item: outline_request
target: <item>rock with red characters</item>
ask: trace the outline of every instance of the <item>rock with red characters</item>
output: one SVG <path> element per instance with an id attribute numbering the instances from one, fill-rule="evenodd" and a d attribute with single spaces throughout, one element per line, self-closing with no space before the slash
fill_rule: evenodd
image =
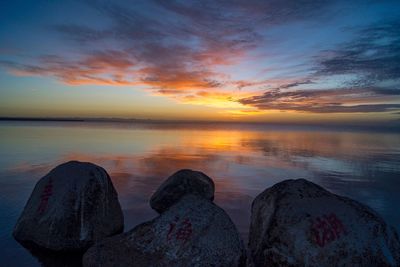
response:
<path id="1" fill-rule="evenodd" d="M 104 169 L 91 163 L 72 161 L 58 166 L 38 181 L 14 229 L 13 236 L 24 245 L 31 245 L 56 251 L 77 251 L 86 249 L 97 241 L 114 234 L 119 233 L 123 230 L 123 216 L 116 192 L 110 178 Z"/>
<path id="2" fill-rule="evenodd" d="M 398 235 L 392 227 L 388 226 L 378 214 L 368 207 L 353 200 L 333 194 L 313 183 L 302 179 L 297 180 L 287 180 L 270 187 L 256 197 L 252 205 L 252 213 L 249 240 L 249 247 L 252 264 L 256 266 L 400 266 L 400 243 Z"/>
<path id="3" fill-rule="evenodd" d="M 231 267 L 245 265 L 245 251 L 243 243 L 233 223 L 224 211 L 209 200 L 197 195 L 185 194 L 179 201 L 153 220 L 139 225 L 129 232 L 106 239 L 90 248 L 85 254 L 83 260 L 83 266 L 101 266 L 105 267 L 116 266 L 120 267 L 129 266 L 223 266 Z"/>

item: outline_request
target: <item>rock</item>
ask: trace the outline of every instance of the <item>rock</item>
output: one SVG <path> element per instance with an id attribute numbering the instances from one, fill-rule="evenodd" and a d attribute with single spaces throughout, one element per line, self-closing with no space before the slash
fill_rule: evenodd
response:
<path id="1" fill-rule="evenodd" d="M 181 200 L 159 216 L 150 221 L 137 226 L 129 232 L 106 239 L 90 248 L 85 254 L 83 260 L 83 266 L 100 266 L 105 267 L 116 266 L 120 267 L 129 266 L 218 266 L 242 266 L 245 262 L 245 251 L 243 243 L 234 225 L 227 214 L 220 208 L 210 201 L 202 197 L 190 194 L 181 198 Z"/>
<path id="2" fill-rule="evenodd" d="M 23 244 L 29 244 L 56 251 L 76 251 L 83 250 L 105 237 L 122 232 L 123 228 L 123 216 L 116 192 L 110 178 L 104 169 L 91 163 L 71 161 L 66 163 L 59 165 L 38 181 L 14 229 L 13 235 L 15 239 Z"/>
<path id="3" fill-rule="evenodd" d="M 212 201 L 214 197 L 215 186 L 211 178 L 201 172 L 184 169 L 175 173 L 171 176 L 165 181 L 163 183 L 153 195 L 151 198 L 150 203 L 151 207 L 158 212 L 161 213 L 177 202 L 183 196 L 189 193 L 195 195 L 201 196 Z"/>
<path id="4" fill-rule="evenodd" d="M 270 187 L 256 197 L 252 205 L 252 212 L 249 239 L 249 249 L 255 266 L 400 266 L 400 245 L 399 238 L 394 229 L 388 226 L 380 216 L 368 207 L 353 200 L 333 194 L 313 183 L 302 179 L 297 180 L 287 180 Z"/>

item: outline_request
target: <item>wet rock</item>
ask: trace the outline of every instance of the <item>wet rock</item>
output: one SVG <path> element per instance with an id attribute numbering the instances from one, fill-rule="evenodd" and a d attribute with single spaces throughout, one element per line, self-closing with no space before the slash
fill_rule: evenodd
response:
<path id="1" fill-rule="evenodd" d="M 189 193 L 195 195 L 201 196 L 212 201 L 214 197 L 215 186 L 211 178 L 201 172 L 184 169 L 175 173 L 171 176 L 165 181 L 161 185 L 151 198 L 150 203 L 151 207 L 158 212 L 161 213 L 177 202 L 183 196 Z"/>
<path id="2" fill-rule="evenodd" d="M 95 242 L 113 234 L 120 233 L 123 229 L 123 216 L 117 194 L 107 173 L 104 169 L 91 163 L 72 161 L 58 166 L 38 181 L 14 229 L 13 236 L 24 245 L 35 246 L 56 251 L 73 251 L 86 249 Z"/>
<path id="3" fill-rule="evenodd" d="M 398 236 L 394 229 L 388 226 L 380 216 L 368 207 L 353 200 L 330 193 L 321 187 L 304 179 L 284 181 L 273 186 L 263 192 L 253 201 L 251 223 L 249 238 L 249 249 L 255 266 L 400 266 L 400 244 Z"/>
<path id="4" fill-rule="evenodd" d="M 245 262 L 245 251 L 243 243 L 233 223 L 224 211 L 210 201 L 199 196 L 189 194 L 183 197 L 174 205 L 155 219 L 139 225 L 127 233 L 108 238 L 92 247 L 85 254 L 83 260 L 83 266 L 100 266 L 104 267 L 115 266 L 215 266 L 242 266 Z"/>

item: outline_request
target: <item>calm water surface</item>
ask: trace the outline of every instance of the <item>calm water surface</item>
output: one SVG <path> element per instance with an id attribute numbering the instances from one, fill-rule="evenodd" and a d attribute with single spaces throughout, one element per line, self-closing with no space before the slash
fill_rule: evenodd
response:
<path id="1" fill-rule="evenodd" d="M 109 172 L 118 193 L 125 217 L 125 230 L 156 216 L 149 206 L 148 201 L 151 195 L 165 178 L 181 168 L 189 168 L 202 171 L 214 179 L 216 186 L 216 203 L 224 208 L 236 224 L 243 237 L 247 239 L 251 202 L 254 197 L 268 187 L 284 179 L 305 178 L 313 181 L 338 194 L 353 198 L 372 207 L 400 232 L 400 213 L 398 207 L 400 200 L 400 135 L 396 133 L 374 133 L 300 128 L 234 125 L 203 124 L 199 125 L 137 124 L 58 122 L 0 122 L 0 266 L 41 266 L 40 262 L 14 240 L 11 235 L 12 229 L 26 202 L 36 182 L 51 169 L 60 163 L 71 160 L 88 161 L 101 165 Z"/>

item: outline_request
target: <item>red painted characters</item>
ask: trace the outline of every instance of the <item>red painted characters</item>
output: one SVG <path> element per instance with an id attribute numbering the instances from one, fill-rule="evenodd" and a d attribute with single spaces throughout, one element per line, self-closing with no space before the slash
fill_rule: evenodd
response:
<path id="1" fill-rule="evenodd" d="M 193 232 L 192 225 L 189 219 L 185 218 L 184 220 L 179 223 L 179 217 L 175 217 L 174 221 L 170 223 L 169 230 L 167 234 L 167 240 L 172 240 L 175 236 L 175 240 L 181 241 L 185 244 L 191 237 Z"/>
<path id="2" fill-rule="evenodd" d="M 333 213 L 328 215 L 324 215 L 316 218 L 312 221 L 311 230 L 312 239 L 318 246 L 323 247 L 327 244 L 331 242 L 340 238 L 342 234 L 347 235 L 347 232 L 343 224 L 339 218 Z"/>
<path id="3" fill-rule="evenodd" d="M 37 210 L 40 213 L 38 214 L 42 214 L 46 211 L 48 203 L 49 198 L 52 196 L 53 192 L 53 184 L 52 179 L 49 179 L 49 180 L 44 188 L 44 189 L 40 197 L 40 203 Z"/>

